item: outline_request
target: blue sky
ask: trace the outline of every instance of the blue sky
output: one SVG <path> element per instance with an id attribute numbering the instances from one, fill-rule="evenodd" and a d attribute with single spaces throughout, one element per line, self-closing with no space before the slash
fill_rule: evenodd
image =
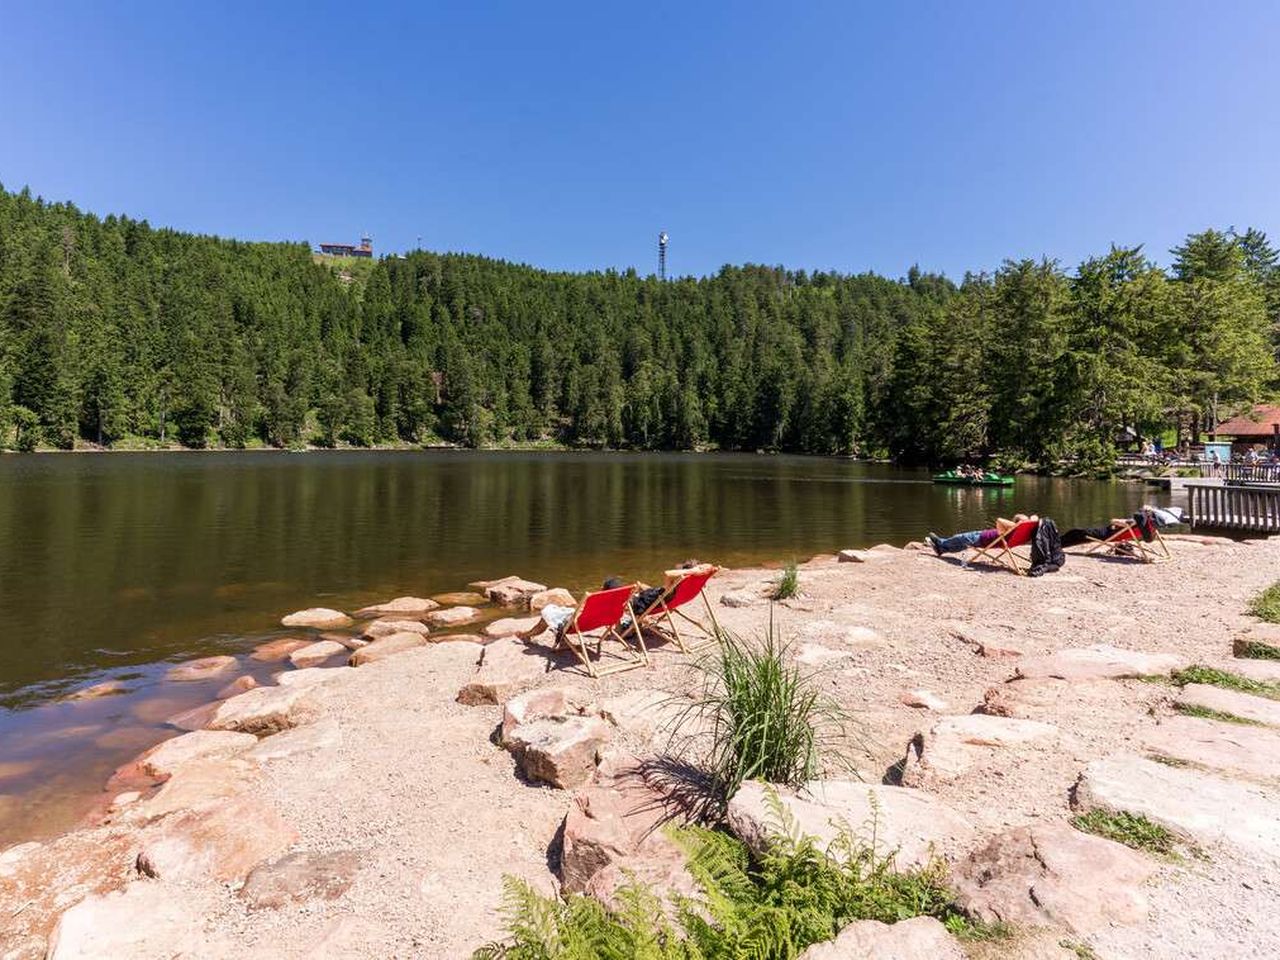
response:
<path id="1" fill-rule="evenodd" d="M 1013 257 L 1050 255 L 1070 265 L 1115 243 L 1143 243 L 1159 261 L 1187 231 L 1255 224 L 1280 240 L 1280 4 L 1234 2 L 900 3 L 460 3 L 452 4 L 38 3 L 0 0 L 0 182 L 101 213 L 125 212 L 161 225 L 251 239 L 354 240 L 367 229 L 381 252 L 415 247 L 476 252 L 557 269 L 654 268 L 656 233 L 670 231 L 672 272 L 700 274 L 745 261 L 900 276 L 913 262 L 957 277 Z"/>

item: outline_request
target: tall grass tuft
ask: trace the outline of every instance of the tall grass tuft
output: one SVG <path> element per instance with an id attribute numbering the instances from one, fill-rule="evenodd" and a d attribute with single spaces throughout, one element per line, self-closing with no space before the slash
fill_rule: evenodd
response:
<path id="1" fill-rule="evenodd" d="M 1248 612 L 1253 616 L 1270 623 L 1280 623 L 1280 581 L 1268 587 L 1252 598 L 1249 605 Z"/>
<path id="2" fill-rule="evenodd" d="M 753 779 L 796 787 L 818 776 L 825 761 L 851 769 L 850 752 L 862 739 L 847 712 L 820 691 L 815 676 L 806 673 L 788 656 L 788 646 L 778 635 L 771 615 L 766 635 L 754 644 L 722 630 L 717 649 L 697 664 L 704 675 L 701 694 L 681 717 L 677 725 L 682 729 L 688 720 L 696 720 L 696 728 L 710 737 L 710 747 L 705 764 L 712 781 L 716 805 L 724 806 L 745 780 Z"/>
<path id="3" fill-rule="evenodd" d="M 798 568 L 794 559 L 785 566 L 774 592 L 773 600 L 783 600 L 795 597 L 798 592 Z"/>

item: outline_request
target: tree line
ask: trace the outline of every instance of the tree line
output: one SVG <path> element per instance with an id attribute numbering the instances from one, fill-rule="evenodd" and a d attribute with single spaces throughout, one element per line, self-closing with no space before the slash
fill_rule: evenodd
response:
<path id="1" fill-rule="evenodd" d="M 1185 435 L 1276 390 L 1280 343 L 1280 273 L 1276 251 L 1260 231 L 1208 230 L 1188 236 L 1166 272 L 1137 248 L 1115 247 L 1069 271 L 1053 260 L 1013 260 L 958 282 L 914 268 L 902 279 L 747 265 L 664 282 L 632 272 L 557 273 L 472 255 L 419 252 L 362 263 L 326 262 L 301 243 L 250 243 L 161 229 L 121 216 L 98 216 L 0 187 L 0 447 L 192 446 L 562 443 L 589 448 L 763 450 L 892 456 L 908 462 L 946 462 L 998 455 L 1019 460 L 1109 462 L 1124 435 L 1154 436 L 1174 427 Z"/>

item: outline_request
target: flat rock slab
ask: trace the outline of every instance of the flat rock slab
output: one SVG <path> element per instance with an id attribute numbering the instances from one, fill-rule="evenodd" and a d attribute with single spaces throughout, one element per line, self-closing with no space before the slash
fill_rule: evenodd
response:
<path id="1" fill-rule="evenodd" d="M 348 662 L 350 666 L 356 667 L 386 659 L 409 650 L 429 645 L 428 638 L 418 633 L 400 632 L 374 641 L 362 648 L 351 653 Z"/>
<path id="2" fill-rule="evenodd" d="M 62 914 L 49 942 L 48 960 L 87 960 L 91 958 L 110 958 L 114 960 L 152 960 L 157 957 L 192 958 L 208 955 L 208 945 L 201 932 L 202 917 L 188 899 L 166 884 L 134 882 L 121 891 L 88 897 Z"/>
<path id="3" fill-rule="evenodd" d="M 828 620 L 819 620 L 806 624 L 801 633 L 806 639 L 820 641 L 829 646 L 842 647 L 849 649 L 866 649 L 884 646 L 886 641 L 882 634 L 873 628 L 861 625 L 851 625 Z"/>
<path id="4" fill-rule="evenodd" d="M 1163 719 L 1160 724 L 1143 732 L 1142 743 L 1151 753 L 1230 773 L 1263 779 L 1280 779 L 1280 731 L 1266 728 L 1211 720 L 1188 716 L 1174 716 Z"/>
<path id="5" fill-rule="evenodd" d="M 424 617 L 425 622 L 431 627 L 440 628 L 448 628 L 460 626 L 474 622 L 481 619 L 482 615 L 479 610 L 471 606 L 457 606 L 431 612 Z"/>
<path id="6" fill-rule="evenodd" d="M 417 618 L 439 608 L 441 604 L 434 600 L 416 597 L 406 596 L 366 607 L 356 611 L 354 616 L 363 619 L 383 617 Z"/>
<path id="7" fill-rule="evenodd" d="M 1078 809 L 1139 814 L 1183 837 L 1203 843 L 1225 842 L 1273 857 L 1280 856 L 1280 793 L 1276 789 L 1228 779 L 1193 769 L 1170 766 L 1138 756 L 1121 754 L 1089 762 L 1076 784 L 1073 803 Z"/>
<path id="8" fill-rule="evenodd" d="M 431 598 L 441 606 L 476 606 L 485 604 L 488 600 L 482 593 L 471 591 L 461 591 L 438 594 Z"/>
<path id="9" fill-rule="evenodd" d="M 945 782 L 991 762 L 999 749 L 1031 745 L 1043 748 L 1057 743 L 1059 736 L 1058 727 L 1038 721 L 985 714 L 970 714 L 942 718 L 928 732 L 915 738 L 908 748 L 902 780 L 907 786 L 922 786 L 931 782 Z"/>
<path id="10" fill-rule="evenodd" d="M 254 767 L 241 756 L 225 758 L 206 758 L 185 764 L 178 768 L 153 796 L 130 804 L 126 807 L 130 822 L 143 822 L 180 810 L 202 806 L 216 800 L 228 800 L 241 794 L 247 789 L 254 776 Z"/>
<path id="11" fill-rule="evenodd" d="M 1078 831 L 1064 822 L 1019 827 L 994 837 L 954 867 L 951 876 L 958 904 L 967 914 L 987 922 L 1002 922 L 1026 926 L 1059 926 L 1083 936 L 1116 924 L 1137 924 L 1147 919 L 1148 902 L 1140 887 L 1156 870 L 1156 862 L 1116 842 Z"/>
<path id="12" fill-rule="evenodd" d="M 138 858 L 138 870 L 148 876 L 172 881 L 189 882 L 211 879 L 225 882 L 242 878 L 259 863 L 279 855 L 298 839 L 297 831 L 280 817 L 271 806 L 246 795 L 176 812 L 145 832 Z"/>
<path id="13" fill-rule="evenodd" d="M 892 557 L 895 553 L 879 550 L 874 548 L 869 550 L 857 549 L 842 549 L 837 555 L 838 561 L 844 563 L 867 563 Z"/>
<path id="14" fill-rule="evenodd" d="M 305 720 L 304 700 L 307 693 L 307 688 L 273 686 L 257 688 L 220 702 L 206 728 L 212 730 L 232 730 L 259 735 L 265 735 L 293 727 Z"/>
<path id="15" fill-rule="evenodd" d="M 348 890 L 362 864 L 362 855 L 359 851 L 346 850 L 326 853 L 300 851 L 256 867 L 247 877 L 239 893 L 251 909 L 276 909 L 292 903 L 313 899 L 334 900 Z"/>
<path id="16" fill-rule="evenodd" d="M 769 804 L 769 792 L 775 790 L 798 832 L 812 837 L 825 849 L 847 829 L 858 839 L 870 842 L 873 820 L 878 854 L 884 855 L 896 850 L 895 865 L 900 869 L 925 866 L 935 856 L 953 856 L 972 845 L 973 830 L 966 818 L 936 797 L 918 790 L 851 780 L 814 781 L 798 793 L 755 781 L 746 781 L 727 806 L 730 830 L 759 855 L 781 828 Z"/>
<path id="17" fill-rule="evenodd" d="M 888 924 L 873 920 L 856 921 L 843 928 L 834 940 L 811 945 L 799 956 L 799 960 L 966 960 L 965 952 L 939 921 L 931 917 L 917 917 Z"/>
<path id="18" fill-rule="evenodd" d="M 341 741 L 341 732 L 337 719 L 327 716 L 315 723 L 291 729 L 263 738 L 244 754 L 245 759 L 260 763 L 306 753 L 330 750 L 338 746 Z"/>
<path id="19" fill-rule="evenodd" d="M 336 629 L 349 626 L 353 623 L 353 619 L 343 612 L 327 608 L 309 608 L 289 614 L 282 618 L 281 622 L 283 626 L 292 628 L 299 627 L 317 629 Z"/>
<path id="20" fill-rule="evenodd" d="M 227 699 L 255 688 L 258 684 L 255 678 L 249 675 L 243 675 L 231 681 L 219 689 L 215 695 L 216 699 Z"/>
<path id="21" fill-rule="evenodd" d="M 511 731 L 519 725 L 542 719 L 557 718 L 573 715 L 581 715 L 592 702 L 591 691 L 581 687 L 560 686 L 535 688 L 506 701 L 504 705 L 501 732 L 504 741 Z"/>
<path id="22" fill-rule="evenodd" d="M 504 739 L 504 744 L 515 756 L 526 777 L 534 782 L 544 782 L 563 789 L 581 786 L 593 777 L 600 749 L 610 740 L 611 727 L 599 717 L 570 716 L 536 720 L 514 727 Z"/>
<path id="23" fill-rule="evenodd" d="M 457 695 L 457 701 L 467 705 L 502 704 L 531 686 L 547 672 L 551 663 L 545 652 L 512 638 L 502 638 L 485 646 L 474 677 L 464 685 Z"/>
<path id="24" fill-rule="evenodd" d="M 642 741 L 648 742 L 656 736 L 667 736 L 674 732 L 682 719 L 697 720 L 690 701 L 676 696 L 666 691 L 648 688 L 643 688 L 607 698 L 596 705 L 598 714 L 617 728 L 620 733 Z"/>
<path id="25" fill-rule="evenodd" d="M 418 620 L 409 620 L 393 618 L 380 618 L 366 624 L 361 634 L 362 638 L 369 641 L 380 639 L 397 633 L 406 632 L 417 633 L 425 637 L 430 633 L 427 625 Z"/>
<path id="26" fill-rule="evenodd" d="M 281 638 L 258 645 L 250 655 L 251 659 L 261 662 L 276 662 L 285 660 L 295 650 L 307 646 L 312 641 L 295 638 Z"/>
<path id="27" fill-rule="evenodd" d="M 180 682 L 201 681 L 218 677 L 235 667 L 237 661 L 235 657 L 227 655 L 218 655 L 198 659 L 175 665 L 166 672 L 166 679 Z"/>
<path id="28" fill-rule="evenodd" d="M 350 676 L 350 668 L 346 666 L 334 667 L 309 667 L 301 669 L 283 671 L 275 676 L 276 683 L 281 686 L 299 688 L 311 686 Z"/>
<path id="29" fill-rule="evenodd" d="M 66 702 L 89 700 L 126 693 L 128 689 L 123 681 L 117 680 L 106 680 L 71 692 L 61 697 L 60 700 Z"/>
<path id="30" fill-rule="evenodd" d="M 200 760 L 231 757 L 243 753 L 256 745 L 259 741 L 252 734 L 229 731 L 201 730 L 187 733 L 163 742 L 145 752 L 135 761 L 142 772 L 148 776 L 160 779 L 168 779 L 182 767 Z"/>
<path id="31" fill-rule="evenodd" d="M 527 618 L 501 618 L 485 625 L 483 632 L 485 636 L 493 638 L 511 637 L 531 629 L 541 620 L 537 616 Z"/>
<path id="32" fill-rule="evenodd" d="M 321 640 L 295 650 L 289 654 L 289 659 L 292 664 L 301 668 L 317 666 L 333 657 L 344 653 L 348 650 L 345 645 L 336 641 L 326 640 Z"/>
<path id="33" fill-rule="evenodd" d="M 1280 701 L 1205 684 L 1188 684 L 1182 688 L 1178 703 L 1229 714 L 1259 723 L 1280 727 Z"/>
<path id="34" fill-rule="evenodd" d="M 1280 684 L 1280 660 L 1267 660 L 1244 658 L 1236 658 L 1215 665 L 1220 669 L 1241 675 L 1257 681 L 1275 683 Z"/>
<path id="35" fill-rule="evenodd" d="M 533 594 L 529 599 L 529 607 L 531 611 L 538 612 L 549 604 L 572 607 L 576 607 L 577 601 L 572 594 L 566 588 L 550 588 Z"/>
<path id="36" fill-rule="evenodd" d="M 1086 648 L 1063 650 L 1047 656 L 1024 658 L 1016 665 L 1017 676 L 1021 678 L 1057 678 L 1072 681 L 1133 678 L 1169 674 L 1188 665 L 1186 658 L 1172 654 L 1150 654 L 1131 651 L 1100 644 Z"/>

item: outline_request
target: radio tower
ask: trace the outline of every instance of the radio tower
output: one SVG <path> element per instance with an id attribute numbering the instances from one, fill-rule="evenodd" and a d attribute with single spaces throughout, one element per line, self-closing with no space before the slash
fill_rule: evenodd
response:
<path id="1" fill-rule="evenodd" d="M 658 270 L 660 280 L 665 281 L 666 271 L 666 253 L 668 242 L 668 234 L 664 231 L 660 231 L 658 238 Z"/>

